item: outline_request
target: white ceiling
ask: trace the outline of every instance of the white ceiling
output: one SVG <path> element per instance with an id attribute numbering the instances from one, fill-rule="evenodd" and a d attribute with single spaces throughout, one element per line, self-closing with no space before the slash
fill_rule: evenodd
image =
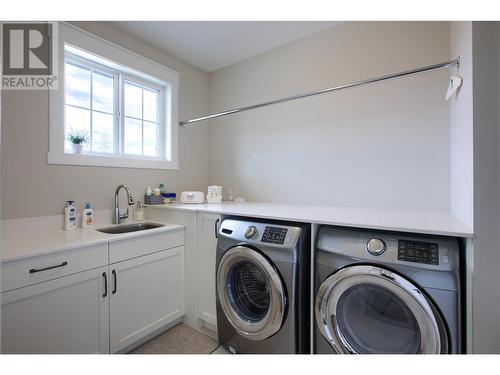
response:
<path id="1" fill-rule="evenodd" d="M 122 21 L 113 23 L 119 27 L 191 64 L 196 66 L 207 72 L 211 72 L 246 59 L 277 47 L 313 34 L 331 27 L 339 23 L 332 21 L 290 21 L 286 22 L 268 21 L 228 21 L 224 22 L 208 21 Z"/>

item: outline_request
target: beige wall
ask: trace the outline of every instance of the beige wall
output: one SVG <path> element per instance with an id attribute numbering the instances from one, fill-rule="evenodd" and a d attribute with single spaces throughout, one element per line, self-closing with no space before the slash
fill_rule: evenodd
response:
<path id="1" fill-rule="evenodd" d="M 208 182 L 234 188 L 249 200 L 329 204 L 350 206 L 450 210 L 450 118 L 448 105 L 443 98 L 449 72 L 442 71 L 265 108 L 178 129 L 180 170 L 174 171 L 48 165 L 46 161 L 48 146 L 48 96 L 46 92 L 6 92 L 3 98 L 2 181 L 2 218 L 10 218 L 60 213 L 65 200 L 90 201 L 98 210 L 111 207 L 114 188 L 121 183 L 129 184 L 139 200 L 146 185 L 166 184 L 169 190 L 205 189 Z M 445 23 L 403 23 L 357 22 L 346 23 L 223 69 L 210 75 L 106 23 L 81 22 L 76 25 L 182 73 L 180 92 L 180 119 L 193 117 L 214 110 L 229 108 L 443 61 L 449 58 L 449 25 Z"/>
<path id="2" fill-rule="evenodd" d="M 461 62 L 460 69 L 460 75 L 463 79 L 463 84 L 458 95 L 450 99 L 450 163 L 451 169 L 450 176 L 451 212 L 472 229 L 474 229 L 473 212 L 473 145 L 471 141 L 473 137 L 473 87 L 472 24 L 469 20 L 462 22 L 450 22 L 450 59 L 460 55 Z"/>
<path id="3" fill-rule="evenodd" d="M 350 206 L 448 211 L 450 207 L 450 122 L 449 107 L 444 97 L 450 72 L 440 71 L 419 76 L 381 83 L 332 94 L 269 107 L 211 121 L 209 138 L 210 152 L 210 183 L 236 187 L 237 193 L 251 200 L 285 202 L 301 202 Z M 210 79 L 211 111 L 232 108 L 299 93 L 448 60 L 449 56 L 449 25 L 445 23 L 417 23 L 349 22 L 212 73 Z"/>
<path id="4" fill-rule="evenodd" d="M 111 209 L 114 191 L 118 184 L 124 183 L 130 186 L 136 198 L 142 201 L 146 185 L 166 184 L 168 190 L 178 192 L 189 189 L 206 189 L 208 180 L 207 163 L 208 148 L 207 135 L 208 127 L 188 127 L 179 129 L 179 170 L 153 170 L 117 168 L 47 165 L 47 155 L 49 140 L 48 109 L 48 93 L 33 91 L 4 92 L 2 100 L 2 146 L 1 153 L 2 175 L 2 218 L 9 218 L 46 215 L 61 213 L 66 200 L 73 199 L 80 205 L 89 200 L 96 209 Z M 169 67 L 181 73 L 179 107 L 179 119 L 187 118 L 207 112 L 209 104 L 208 74 L 122 31 L 107 23 L 91 22 L 77 22 L 77 26 Z"/>

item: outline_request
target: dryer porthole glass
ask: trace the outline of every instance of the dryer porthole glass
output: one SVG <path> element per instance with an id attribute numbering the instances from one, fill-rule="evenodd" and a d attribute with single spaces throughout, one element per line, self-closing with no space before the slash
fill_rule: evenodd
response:
<path id="1" fill-rule="evenodd" d="M 257 322 L 263 320 L 268 313 L 271 302 L 271 297 L 270 288 L 265 274 L 253 263 L 249 261 L 241 261 L 233 265 L 228 273 L 226 286 L 227 290 L 227 294 L 230 303 L 235 312 L 242 318 L 250 322 Z"/>
<path id="2" fill-rule="evenodd" d="M 359 284 L 346 290 L 339 298 L 336 311 L 338 327 L 349 346 L 353 348 L 356 353 L 365 354 L 375 353 L 380 354 L 405 354 L 416 353 L 420 350 L 421 338 L 420 329 L 414 315 L 406 303 L 393 293 L 383 287 L 372 284 Z"/>

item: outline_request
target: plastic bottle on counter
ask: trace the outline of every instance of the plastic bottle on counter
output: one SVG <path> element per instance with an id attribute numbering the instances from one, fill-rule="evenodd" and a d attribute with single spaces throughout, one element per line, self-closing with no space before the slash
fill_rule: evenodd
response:
<path id="1" fill-rule="evenodd" d="M 73 206 L 74 201 L 68 200 L 66 206 L 64 210 L 64 230 L 69 231 L 69 230 L 73 230 L 75 229 L 77 225 L 76 218 L 76 209 L 74 205 Z"/>
<path id="2" fill-rule="evenodd" d="M 133 213 L 133 217 L 135 221 L 140 221 L 144 220 L 144 214 L 142 206 L 140 201 L 138 201 Z"/>
<path id="3" fill-rule="evenodd" d="M 89 203 L 86 203 L 86 204 L 83 211 L 82 212 L 82 222 L 81 224 L 82 228 L 86 228 L 93 227 L 94 225 L 94 211 Z"/>

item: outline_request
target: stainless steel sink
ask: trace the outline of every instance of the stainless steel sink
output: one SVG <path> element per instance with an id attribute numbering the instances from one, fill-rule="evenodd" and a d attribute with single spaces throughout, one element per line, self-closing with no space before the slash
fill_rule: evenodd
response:
<path id="1" fill-rule="evenodd" d="M 144 223 L 123 224 L 97 229 L 97 231 L 110 234 L 119 234 L 145 230 L 157 228 L 165 226 L 161 224 L 149 222 L 142 222 Z"/>

